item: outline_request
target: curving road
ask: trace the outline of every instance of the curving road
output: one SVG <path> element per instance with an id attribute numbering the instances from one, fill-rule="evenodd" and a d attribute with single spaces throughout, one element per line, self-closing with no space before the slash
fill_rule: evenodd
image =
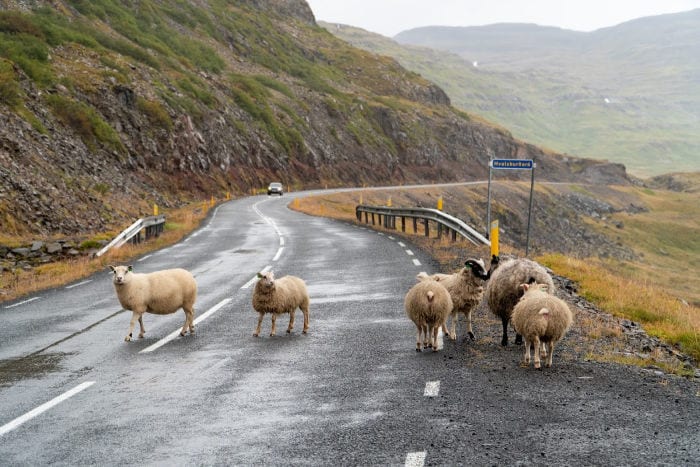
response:
<path id="1" fill-rule="evenodd" d="M 440 353 L 414 352 L 414 325 L 404 316 L 403 297 L 420 270 L 434 271 L 438 266 L 428 257 L 396 238 L 356 226 L 297 213 L 286 208 L 291 197 L 252 197 L 219 205 L 203 227 L 182 242 L 133 262 L 136 271 L 146 272 L 175 266 L 191 270 L 199 283 L 196 336 L 172 337 L 181 327 L 185 315 L 145 316 L 146 338 L 124 343 L 130 314 L 121 310 L 107 271 L 66 287 L 0 305 L 0 318 L 4 324 L 0 359 L 0 464 L 5 465 L 253 465 L 556 464 L 697 464 L 700 454 L 697 432 L 700 409 L 697 384 L 674 379 L 663 386 L 641 373 L 619 367 L 570 362 L 539 373 L 517 367 L 521 349 L 476 350 L 484 358 L 475 365 L 474 352 L 465 353 L 463 345 L 449 342 Z M 284 335 L 286 317 L 278 325 L 278 337 L 269 338 L 270 317 L 264 320 L 262 338 L 251 337 L 258 317 L 250 305 L 254 275 L 265 268 L 305 278 L 311 297 L 310 334 L 301 334 L 301 312 L 293 335 Z"/>

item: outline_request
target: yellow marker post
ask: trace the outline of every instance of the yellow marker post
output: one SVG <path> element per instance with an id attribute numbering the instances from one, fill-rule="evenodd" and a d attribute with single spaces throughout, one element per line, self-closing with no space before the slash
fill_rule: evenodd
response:
<path id="1" fill-rule="evenodd" d="M 492 256 L 499 256 L 499 225 L 498 220 L 491 221 L 490 231 L 491 253 Z"/>
<path id="2" fill-rule="evenodd" d="M 364 195 L 360 194 L 359 204 L 362 205 L 363 203 L 363 196 Z"/>
<path id="3" fill-rule="evenodd" d="M 443 198 L 444 197 L 440 196 L 437 201 L 437 209 L 441 211 L 443 210 Z"/>
<path id="4" fill-rule="evenodd" d="M 153 206 L 153 214 L 154 216 L 158 216 L 158 206 L 159 205 L 155 204 Z"/>
<path id="5" fill-rule="evenodd" d="M 390 196 L 387 201 L 387 207 L 391 207 L 392 205 L 392 200 Z"/>

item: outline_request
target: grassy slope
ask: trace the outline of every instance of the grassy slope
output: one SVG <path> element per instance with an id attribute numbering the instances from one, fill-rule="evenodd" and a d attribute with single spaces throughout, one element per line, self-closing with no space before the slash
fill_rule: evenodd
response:
<path id="1" fill-rule="evenodd" d="M 633 22 L 587 35 L 580 33 L 529 26 L 503 25 L 492 28 L 422 28 L 397 35 L 404 44 L 356 28 L 325 25 L 332 33 L 357 46 L 396 58 L 405 66 L 434 81 L 446 90 L 455 105 L 505 126 L 517 137 L 551 149 L 579 156 L 602 158 L 624 163 L 637 176 L 648 176 L 666 172 L 699 170 L 697 155 L 700 150 L 700 134 L 697 129 L 700 92 L 697 79 L 700 67 L 696 57 L 698 14 L 689 18 L 661 17 L 649 24 Z M 410 45 L 406 42 L 430 46 L 435 50 Z M 477 69 L 472 64 L 473 60 L 480 62 Z"/>

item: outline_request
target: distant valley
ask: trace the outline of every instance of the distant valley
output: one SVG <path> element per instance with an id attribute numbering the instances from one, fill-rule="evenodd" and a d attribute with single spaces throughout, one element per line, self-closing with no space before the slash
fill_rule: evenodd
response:
<path id="1" fill-rule="evenodd" d="M 405 67 L 440 85 L 450 95 L 453 105 L 502 125 L 516 137 L 547 148 L 579 157 L 591 157 L 624 163 L 631 173 L 643 177 L 672 172 L 700 171 L 700 13 L 699 9 L 683 13 L 644 18 L 588 33 L 524 24 L 501 24 L 479 27 L 425 27 L 402 32 L 392 39 L 349 26 L 322 24 L 332 33 L 358 47 L 395 58 Z"/>

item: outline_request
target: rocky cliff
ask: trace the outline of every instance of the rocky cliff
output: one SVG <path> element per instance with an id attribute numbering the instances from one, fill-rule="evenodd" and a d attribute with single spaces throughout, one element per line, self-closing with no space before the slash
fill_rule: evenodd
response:
<path id="1" fill-rule="evenodd" d="M 517 140 L 505 131 L 454 109 L 442 89 L 399 66 L 394 60 L 354 49 L 317 26 L 308 5 L 302 0 L 262 0 L 171 2 L 1 0 L 0 5 L 0 218 L 4 235 L 47 235 L 85 233 L 119 228 L 150 212 L 153 202 L 165 208 L 193 200 L 249 193 L 276 179 L 295 189 L 347 185 L 399 184 L 484 179 L 489 157 L 535 158 L 540 176 L 548 180 L 629 183 L 624 167 L 549 153 Z"/>

